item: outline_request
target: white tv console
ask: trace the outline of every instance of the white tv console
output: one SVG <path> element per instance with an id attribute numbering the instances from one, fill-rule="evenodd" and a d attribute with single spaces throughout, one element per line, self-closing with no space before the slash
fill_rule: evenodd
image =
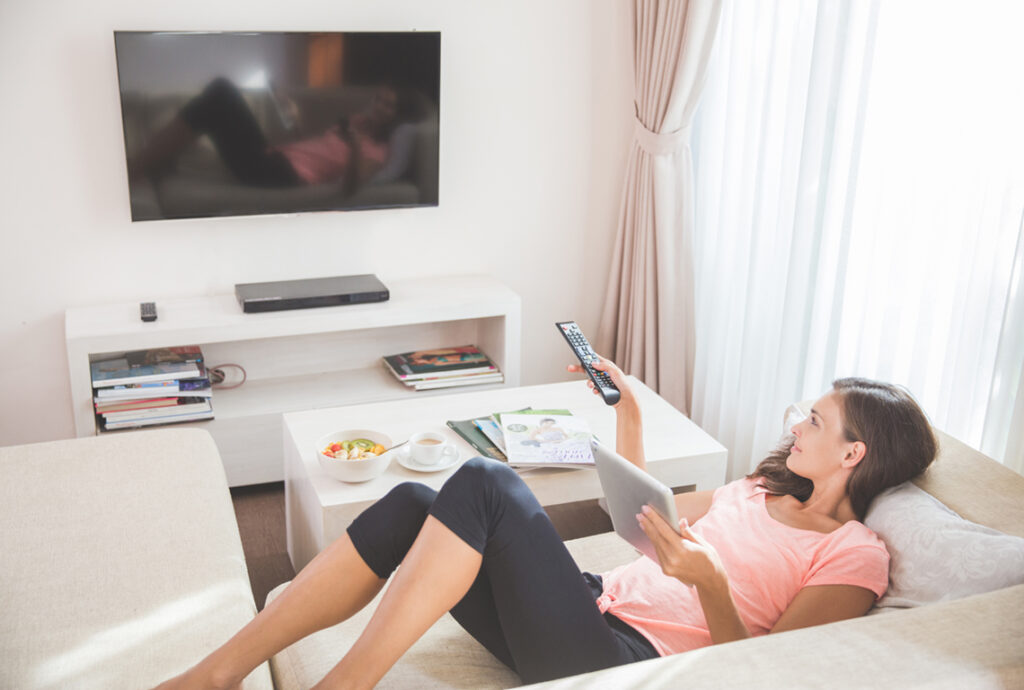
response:
<path id="1" fill-rule="evenodd" d="M 199 344 L 208 367 L 231 363 L 243 365 L 249 378 L 241 387 L 213 391 L 214 419 L 188 424 L 209 430 L 218 445 L 231 487 L 283 480 L 282 413 L 469 390 L 463 387 L 416 392 L 396 380 L 382 365 L 381 356 L 412 350 L 475 343 L 492 358 L 504 374 L 504 386 L 520 385 L 521 302 L 518 295 L 491 277 L 475 275 L 398 280 L 388 283 L 390 298 L 387 302 L 262 313 L 243 313 L 233 294 L 157 301 L 158 321 L 145 323 L 140 320 L 138 303 L 67 309 L 65 334 L 76 435 L 97 435 L 89 362 L 131 350 Z M 345 420 L 338 419 L 338 429 L 345 429 Z"/>

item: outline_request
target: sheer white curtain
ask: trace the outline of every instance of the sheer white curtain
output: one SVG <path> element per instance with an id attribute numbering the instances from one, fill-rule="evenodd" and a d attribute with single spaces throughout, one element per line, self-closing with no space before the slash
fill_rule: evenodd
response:
<path id="1" fill-rule="evenodd" d="M 839 376 L 861 375 L 908 386 L 935 424 L 1020 471 L 1024 300 L 1021 294 L 1022 130 L 1024 107 L 1019 70 L 1024 54 L 1014 35 L 1021 9 L 1012 2 L 991 2 L 966 10 L 962 3 L 799 0 L 751 3 L 726 0 L 703 98 L 694 123 L 696 310 L 696 349 L 692 418 L 730 448 L 730 479 L 748 472 L 778 438 L 784 408 L 792 401 L 817 397 Z"/>

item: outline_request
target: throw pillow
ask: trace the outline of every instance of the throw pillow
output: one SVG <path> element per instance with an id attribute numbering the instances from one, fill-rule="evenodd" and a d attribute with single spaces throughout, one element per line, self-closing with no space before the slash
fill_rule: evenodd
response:
<path id="1" fill-rule="evenodd" d="M 951 600 L 1024 583 L 1024 539 L 964 519 L 937 499 L 909 481 L 880 494 L 872 504 L 864 521 L 885 543 L 890 554 L 890 582 L 888 591 L 877 604 L 876 608 L 906 608 L 934 602 Z"/>

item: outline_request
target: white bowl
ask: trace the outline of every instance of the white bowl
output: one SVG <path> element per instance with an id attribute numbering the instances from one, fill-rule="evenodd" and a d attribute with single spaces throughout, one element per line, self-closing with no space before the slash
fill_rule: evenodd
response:
<path id="1" fill-rule="evenodd" d="M 321 467 L 330 477 L 344 482 L 355 483 L 369 481 L 384 473 L 391 460 L 391 452 L 368 458 L 351 460 L 329 457 L 322 452 L 330 443 L 364 438 L 390 449 L 393 444 L 391 438 L 383 433 L 370 430 L 355 429 L 331 433 L 322 437 L 317 444 L 316 453 Z"/>

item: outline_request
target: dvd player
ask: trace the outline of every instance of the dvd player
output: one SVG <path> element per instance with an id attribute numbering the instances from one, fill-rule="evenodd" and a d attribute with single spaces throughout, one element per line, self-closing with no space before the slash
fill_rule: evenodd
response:
<path id="1" fill-rule="evenodd" d="M 385 301 L 389 299 L 389 291 L 374 274 L 357 275 L 258 283 L 235 284 L 235 294 L 244 312 L 250 313 L 332 306 Z"/>

